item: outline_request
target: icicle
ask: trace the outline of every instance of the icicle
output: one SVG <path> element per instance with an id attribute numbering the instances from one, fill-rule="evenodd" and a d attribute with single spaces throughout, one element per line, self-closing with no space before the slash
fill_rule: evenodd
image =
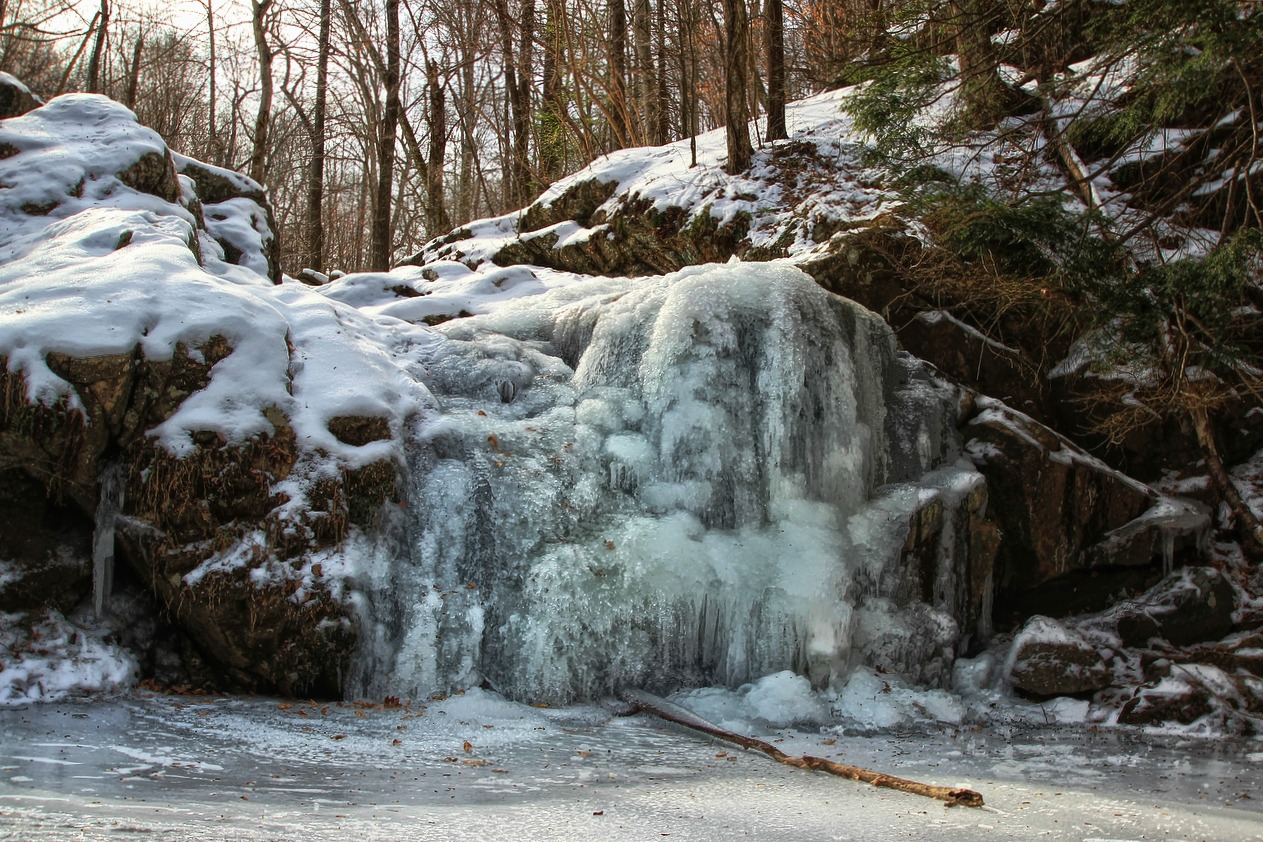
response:
<path id="1" fill-rule="evenodd" d="M 1174 547 L 1177 531 L 1169 526 L 1165 526 L 1161 529 L 1162 547 L 1163 571 L 1164 576 L 1168 575 L 1173 571 L 1174 553 Z"/>
<path id="2" fill-rule="evenodd" d="M 109 464 L 102 470 L 99 481 L 100 490 L 94 530 L 92 559 L 93 563 L 93 606 L 96 619 L 102 619 L 105 606 L 112 592 L 115 554 L 115 532 L 118 517 L 123 505 L 124 487 L 124 467 L 120 464 Z"/>

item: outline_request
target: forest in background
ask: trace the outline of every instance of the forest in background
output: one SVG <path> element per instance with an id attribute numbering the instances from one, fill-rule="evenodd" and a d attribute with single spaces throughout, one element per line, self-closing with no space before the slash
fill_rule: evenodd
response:
<path id="1" fill-rule="evenodd" d="M 867 95 L 852 110 L 896 170 L 914 171 L 964 132 L 1000 127 L 1000 139 L 1039 133 L 1048 149 L 1015 149 L 1019 169 L 1051 158 L 1096 211 L 1095 181 L 1133 163 L 1129 179 L 1156 196 L 1154 212 L 1132 220 L 1122 239 L 1155 233 L 1155 223 L 1194 203 L 1191 225 L 1225 232 L 1259 227 L 1260 4 L 1255 0 L 773 0 L 191 0 L 159 8 L 140 0 L 0 0 L 0 65 L 45 98 L 68 91 L 101 92 L 125 104 L 185 155 L 248 174 L 269 187 L 286 272 L 385 269 L 456 226 L 524 206 L 547 185 L 613 149 L 666 143 L 761 116 L 753 143 L 784 137 L 784 102 L 842 84 L 869 80 Z M 730 128 L 728 171 L 745 169 L 753 140 Z M 929 127 L 924 119 L 946 94 L 959 94 L 951 119 Z"/>
<path id="2" fill-rule="evenodd" d="M 249 174 L 268 186 L 288 272 L 385 269 L 433 238 L 467 221 L 521 207 L 552 181 L 615 149 L 675 141 L 725 124 L 729 106 L 757 115 L 833 82 L 826 44 L 845 19 L 845 5 L 823 0 L 761 0 L 750 7 L 733 0 L 383 0 L 254 0 L 249 4 L 208 0 L 158 8 L 126 0 L 74 4 L 68 0 L 3 0 L 0 4 L 0 65 L 44 98 L 70 91 L 101 92 L 123 103 L 185 155 Z M 725 101 L 725 57 L 738 60 L 744 96 L 737 106 Z"/>

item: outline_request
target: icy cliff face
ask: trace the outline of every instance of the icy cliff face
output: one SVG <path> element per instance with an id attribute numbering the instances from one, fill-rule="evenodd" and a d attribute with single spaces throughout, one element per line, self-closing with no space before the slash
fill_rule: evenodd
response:
<path id="1" fill-rule="evenodd" d="M 943 400 L 910 378 L 886 325 L 874 314 L 823 291 L 796 268 L 749 264 L 694 268 L 655 280 L 593 280 L 522 300 L 489 315 L 443 324 L 446 341 L 428 362 L 429 384 L 442 406 L 412 456 L 410 495 L 399 534 L 406 550 L 383 554 L 363 584 L 373 620 L 361 684 L 366 693 L 417 696 L 486 682 L 515 698 L 555 701 L 597 696 L 625 683 L 662 689 L 705 683 L 735 684 L 788 668 L 827 684 L 864 656 L 863 641 L 889 641 L 896 626 L 918 642 L 901 650 L 910 659 L 954 644 L 957 630 L 949 610 L 904 617 L 878 594 L 904 544 L 907 517 L 926 494 L 903 481 L 922 476 L 951 451 L 949 412 Z M 973 475 L 964 468 L 938 472 L 932 482 L 944 486 Z"/>

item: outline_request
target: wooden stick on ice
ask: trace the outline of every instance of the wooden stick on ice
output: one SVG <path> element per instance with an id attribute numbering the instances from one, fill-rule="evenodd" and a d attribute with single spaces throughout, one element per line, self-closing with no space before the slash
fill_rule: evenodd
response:
<path id="1" fill-rule="evenodd" d="M 770 743 L 723 729 L 697 716 L 685 708 L 642 690 L 624 689 L 619 693 L 622 700 L 634 706 L 639 710 L 745 748 L 759 750 L 781 763 L 797 768 L 824 772 L 852 780 L 942 800 L 949 806 L 981 807 L 984 803 L 981 793 L 971 790 L 931 785 L 812 756 L 795 757 L 788 755 Z"/>

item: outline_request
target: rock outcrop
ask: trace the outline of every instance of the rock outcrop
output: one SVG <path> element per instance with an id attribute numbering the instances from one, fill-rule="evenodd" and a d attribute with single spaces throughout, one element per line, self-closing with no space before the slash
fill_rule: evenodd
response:
<path id="1" fill-rule="evenodd" d="M 1146 486 L 1111 469 L 1048 428 L 992 399 L 980 399 L 964 426 L 967 452 L 991 487 L 992 511 L 1002 535 L 996 566 L 996 620 L 1006 626 L 1036 613 L 1064 614 L 1103 608 L 1119 590 L 1140 590 L 1156 581 L 1177 555 L 1196 552 L 1210 526 L 1209 512 L 1197 505 L 1161 497 Z"/>
<path id="2" fill-rule="evenodd" d="M 377 524 L 398 483 L 400 421 L 387 404 L 376 410 L 359 397 L 350 402 L 363 410 L 326 417 L 293 399 L 304 387 L 304 367 L 341 366 L 352 375 L 377 358 L 323 326 L 328 322 L 350 329 L 328 302 L 272 290 L 278 274 L 265 194 L 248 179 L 172 155 L 156 134 L 137 125 L 129 111 L 100 97 L 69 95 L 0 121 L 0 181 L 17 186 L 0 197 L 0 223 L 23 259 L 0 261 L 0 511 L 0 609 L 41 623 L 47 608 L 67 613 L 92 591 L 93 523 L 100 503 L 102 474 L 112 466 L 123 466 L 122 508 L 114 536 L 120 576 L 144 585 L 184 638 L 191 656 L 209 665 L 202 675 L 220 686 L 296 694 L 341 695 L 358 632 L 340 563 L 347 543 Z"/>

